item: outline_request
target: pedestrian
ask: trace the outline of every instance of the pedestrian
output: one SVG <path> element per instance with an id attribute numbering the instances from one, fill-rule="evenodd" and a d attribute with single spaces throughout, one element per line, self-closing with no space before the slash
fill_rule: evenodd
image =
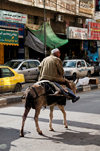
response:
<path id="1" fill-rule="evenodd" d="M 65 92 L 64 90 L 61 86 L 60 84 L 65 84 L 69 89 L 68 88 L 68 93 L 66 92 L 66 96 L 68 96 L 68 94 L 70 95 L 72 99 L 72 101 L 73 103 L 77 101 L 80 97 L 76 97 L 74 93 L 71 90 L 71 88 L 69 80 L 65 79 L 64 76 L 64 72 L 62 62 L 60 58 L 60 56 L 61 54 L 59 49 L 57 48 L 56 48 L 51 51 L 51 55 L 43 59 L 44 60 L 40 63 L 39 67 L 40 73 L 39 77 L 39 81 L 42 80 L 47 80 L 55 82 L 56 85 L 64 91 L 62 91 L 64 94 L 65 96 Z"/>

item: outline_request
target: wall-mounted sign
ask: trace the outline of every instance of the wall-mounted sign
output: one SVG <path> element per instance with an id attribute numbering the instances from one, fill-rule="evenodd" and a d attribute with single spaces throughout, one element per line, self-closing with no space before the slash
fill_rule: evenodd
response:
<path id="1" fill-rule="evenodd" d="M 18 31 L 7 30 L 1 29 L 0 30 L 0 44 L 9 45 L 17 45 L 15 46 L 19 45 L 18 42 Z"/>
<path id="2" fill-rule="evenodd" d="M 27 15 L 25 14 L 17 13 L 3 10 L 0 10 L 0 20 L 3 21 L 13 22 L 25 24 L 27 23 Z"/>
<path id="3" fill-rule="evenodd" d="M 18 29 L 19 34 L 19 38 L 23 38 L 24 36 L 24 26 L 26 25 L 17 23 L 3 21 L 2 21 L 0 21 L 0 26 L 3 26 L 1 27 L 6 26 L 10 28 L 12 28 L 13 27 Z"/>
<path id="4" fill-rule="evenodd" d="M 69 12 L 73 14 L 75 14 L 76 10 L 76 0 L 57 0 L 57 11 L 67 13 L 68 12 L 69 14 Z"/>
<path id="5" fill-rule="evenodd" d="M 88 30 L 85 28 L 72 27 L 68 27 L 68 33 L 67 31 L 68 35 L 68 38 L 71 39 L 82 39 L 87 40 L 87 36 Z"/>
<path id="6" fill-rule="evenodd" d="M 57 9 L 57 0 L 52 0 L 54 1 L 50 0 L 45 0 L 45 8 L 47 9 L 56 11 Z M 44 0 L 35 0 L 35 5 L 33 6 L 44 8 Z"/>
<path id="7" fill-rule="evenodd" d="M 79 3 L 79 12 L 82 13 L 93 15 L 94 13 L 94 6 L 95 8 L 94 4 L 94 0 L 80 0 Z"/>
<path id="8" fill-rule="evenodd" d="M 100 23 L 90 22 L 88 22 L 88 39 L 95 40 L 100 40 Z"/>

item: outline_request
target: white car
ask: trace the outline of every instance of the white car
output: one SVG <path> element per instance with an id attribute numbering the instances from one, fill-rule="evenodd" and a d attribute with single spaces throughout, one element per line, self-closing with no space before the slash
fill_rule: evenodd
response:
<path id="1" fill-rule="evenodd" d="M 94 72 L 94 67 L 87 63 L 85 60 L 81 59 L 73 59 L 71 60 L 64 60 L 63 63 L 64 75 L 66 78 L 76 80 L 76 78 L 80 78 L 88 76 L 89 78 Z"/>
<path id="2" fill-rule="evenodd" d="M 28 82 L 32 80 L 37 80 L 38 79 L 39 71 L 38 67 L 40 63 L 38 60 L 30 59 L 17 59 L 15 60 L 11 60 L 5 63 L 5 64 L 3 65 L 8 66 L 14 69 L 15 71 L 19 73 L 24 74 L 25 80 L 25 82 Z"/>

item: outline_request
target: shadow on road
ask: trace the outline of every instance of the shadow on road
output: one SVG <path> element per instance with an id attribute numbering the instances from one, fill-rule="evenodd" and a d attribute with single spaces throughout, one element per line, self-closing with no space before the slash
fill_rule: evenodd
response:
<path id="1" fill-rule="evenodd" d="M 69 126 L 71 126 L 83 128 L 91 129 L 96 130 L 100 130 L 100 125 L 98 124 L 89 123 L 81 122 L 77 121 L 67 120 Z M 53 119 L 53 123 L 51 124 L 63 125 L 63 118 L 61 119 Z M 7 116 L 12 116 L 19 117 L 23 117 L 21 115 L 17 115 L 4 113 L 0 113 L 0 115 Z M 49 119 L 45 118 L 39 118 L 39 122 L 50 123 L 49 122 Z M 34 116 L 32 117 L 33 116 L 28 116 L 26 120 L 29 118 L 33 120 L 31 121 L 34 122 Z M 39 123 L 40 126 L 42 125 Z"/>
<path id="2" fill-rule="evenodd" d="M 52 137 L 45 136 L 41 139 L 47 140 L 51 140 L 56 143 L 61 143 L 71 145 L 83 145 L 81 146 L 85 145 L 83 146 L 88 145 L 93 145 L 100 146 L 100 135 L 95 135 L 91 134 L 88 132 L 82 132 L 69 130 L 66 132 L 64 132 L 58 135 L 57 133 L 57 135 L 53 135 Z"/>
<path id="3" fill-rule="evenodd" d="M 11 128 L 6 128 L 0 127 L 0 151 L 9 151 L 12 145 L 13 144 L 11 144 L 14 140 L 19 139 L 19 130 Z M 15 146 L 14 146 L 15 148 L 17 147 Z"/>

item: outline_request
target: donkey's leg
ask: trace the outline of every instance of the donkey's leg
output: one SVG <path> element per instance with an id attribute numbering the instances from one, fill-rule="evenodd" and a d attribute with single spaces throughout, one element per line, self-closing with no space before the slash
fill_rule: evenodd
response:
<path id="1" fill-rule="evenodd" d="M 38 118 L 40 113 L 41 107 L 39 107 L 35 109 L 35 114 L 34 118 L 36 127 L 37 132 L 41 135 L 42 135 L 42 131 L 40 130 L 38 122 Z"/>
<path id="2" fill-rule="evenodd" d="M 50 115 L 49 123 L 49 127 L 51 131 L 55 131 L 54 130 L 52 126 L 53 113 L 54 106 L 50 106 L 50 113 L 49 117 Z"/>
<path id="3" fill-rule="evenodd" d="M 58 105 L 59 109 L 62 111 L 64 119 L 64 122 L 65 128 L 68 128 L 68 126 L 66 118 L 66 113 L 64 109 L 64 106 L 62 105 Z"/>
<path id="4" fill-rule="evenodd" d="M 25 121 L 30 110 L 30 108 L 27 108 L 26 110 L 26 107 L 22 118 L 22 126 L 20 132 L 20 136 L 23 137 L 24 137 L 24 131 L 23 133 L 24 129 Z"/>

